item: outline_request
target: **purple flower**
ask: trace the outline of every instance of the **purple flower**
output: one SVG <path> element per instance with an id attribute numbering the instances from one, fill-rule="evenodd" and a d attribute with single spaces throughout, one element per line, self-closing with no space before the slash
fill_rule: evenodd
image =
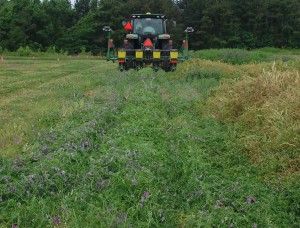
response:
<path id="1" fill-rule="evenodd" d="M 146 199 L 150 197 L 150 193 L 147 191 L 146 190 L 141 198 L 141 203 L 144 203 Z"/>
<path id="2" fill-rule="evenodd" d="M 253 225 L 253 228 L 257 228 L 257 224 L 255 222 Z"/>
<path id="3" fill-rule="evenodd" d="M 143 195 L 146 199 L 147 198 L 150 196 L 150 193 L 147 191 L 145 191 Z"/>
<path id="4" fill-rule="evenodd" d="M 246 197 L 247 202 L 248 204 L 252 204 L 252 203 L 256 202 L 256 198 L 250 195 Z"/>
<path id="5" fill-rule="evenodd" d="M 91 124 L 89 125 L 93 127 L 97 125 L 97 121 L 96 120 L 92 120 L 89 124 Z"/>
<path id="6" fill-rule="evenodd" d="M 61 222 L 60 218 L 57 216 L 56 215 L 53 219 L 54 226 L 55 225 L 59 225 Z"/>
<path id="7" fill-rule="evenodd" d="M 134 179 L 131 181 L 132 185 L 135 185 L 133 186 L 137 185 L 138 181 L 135 179 Z"/>
<path id="8" fill-rule="evenodd" d="M 89 148 L 90 146 L 90 142 L 88 141 L 83 141 L 81 144 L 81 150 L 85 150 Z"/>
<path id="9" fill-rule="evenodd" d="M 102 188 L 104 184 L 104 181 L 100 181 L 98 184 L 98 188 Z"/>
<path id="10" fill-rule="evenodd" d="M 43 154 L 47 154 L 48 150 L 46 146 L 45 146 L 43 147 L 42 147 L 41 151 Z"/>
<path id="11" fill-rule="evenodd" d="M 33 184 L 34 182 L 35 175 L 34 174 L 30 174 L 32 175 L 29 175 L 28 179 L 29 183 Z"/>
<path id="12" fill-rule="evenodd" d="M 115 220 L 117 223 L 121 222 L 125 222 L 127 218 L 127 214 L 122 212 L 123 211 L 118 211 L 117 214 L 117 216 Z"/>
<path id="13" fill-rule="evenodd" d="M 14 139 L 14 143 L 19 144 L 21 142 L 21 138 L 17 137 L 14 137 L 13 141 Z"/>
<path id="14" fill-rule="evenodd" d="M 8 176 L 3 176 L 2 180 L 6 183 L 8 183 L 10 179 L 10 177 Z"/>
<path id="15" fill-rule="evenodd" d="M 103 213 L 99 213 L 99 218 L 102 220 L 103 219 L 105 215 Z"/>
<path id="16" fill-rule="evenodd" d="M 223 202 L 221 200 L 217 200 L 215 207 L 216 208 L 218 209 L 222 207 L 223 206 Z"/>
<path id="17" fill-rule="evenodd" d="M 12 228 L 17 228 L 18 227 L 17 224 L 12 224 Z"/>
<path id="18" fill-rule="evenodd" d="M 29 197 L 30 195 L 30 191 L 26 191 L 27 196 Z"/>
<path id="19" fill-rule="evenodd" d="M 20 159 L 21 158 L 16 158 L 13 163 L 14 169 L 19 168 L 25 167 L 24 166 L 24 165 Z"/>

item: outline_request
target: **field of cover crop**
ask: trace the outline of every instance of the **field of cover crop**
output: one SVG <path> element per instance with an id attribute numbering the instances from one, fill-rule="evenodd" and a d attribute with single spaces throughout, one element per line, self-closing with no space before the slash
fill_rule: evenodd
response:
<path id="1" fill-rule="evenodd" d="M 299 74 L 300 62 L 296 53 L 277 53 L 273 50 L 259 54 L 250 55 L 246 52 L 237 50 L 208 50 L 194 53 L 192 59 L 179 65 L 176 73 L 154 72 L 149 67 L 138 71 L 118 72 L 116 64 L 90 58 L 82 59 L 5 58 L 0 64 L 0 227 L 45 227 L 49 226 L 64 227 L 199 227 L 203 226 L 232 227 L 297 227 L 300 223 L 300 185 L 299 181 L 300 153 L 300 79 Z"/>

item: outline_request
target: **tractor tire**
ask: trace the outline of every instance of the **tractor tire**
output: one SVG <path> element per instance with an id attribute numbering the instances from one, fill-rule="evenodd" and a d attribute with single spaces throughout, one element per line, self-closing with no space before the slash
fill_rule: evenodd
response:
<path id="1" fill-rule="evenodd" d="M 168 60 L 166 60 L 162 63 L 162 67 L 165 72 L 169 72 L 170 70 L 170 64 Z"/>

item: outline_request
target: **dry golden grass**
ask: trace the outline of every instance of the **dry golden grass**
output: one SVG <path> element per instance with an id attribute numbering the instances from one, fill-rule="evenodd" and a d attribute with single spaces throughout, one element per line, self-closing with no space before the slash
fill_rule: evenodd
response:
<path id="1" fill-rule="evenodd" d="M 236 120 L 237 117 L 239 117 L 248 111 L 253 107 L 256 109 L 265 106 L 269 107 L 269 102 L 278 99 L 283 92 L 287 93 L 286 96 L 291 96 L 290 92 L 297 93 L 299 84 L 299 74 L 297 71 L 293 70 L 280 71 L 276 69 L 275 62 L 270 71 L 265 70 L 256 77 L 252 77 L 245 71 L 242 79 L 237 79 L 234 81 L 223 81 L 221 87 L 217 89 L 216 96 L 209 100 L 212 108 L 216 107 L 215 114 L 216 118 L 231 122 Z M 223 112 L 216 112 L 221 109 Z M 251 75 L 253 71 L 251 67 Z"/>
<path id="2" fill-rule="evenodd" d="M 179 78 L 185 77 L 192 72 L 197 72 L 202 69 L 203 71 L 203 69 L 207 70 L 212 69 L 217 72 L 221 72 L 227 77 L 234 77 L 238 76 L 243 73 L 242 72 L 240 68 L 236 66 L 219 61 L 215 61 L 200 59 L 189 59 L 189 61 L 187 61 L 178 65 L 178 69 L 176 73 L 177 74 L 172 75 L 172 77 Z"/>
<path id="3" fill-rule="evenodd" d="M 214 91 L 214 96 L 208 99 L 207 104 L 208 113 L 217 119 L 226 123 L 231 123 L 235 125 L 238 133 L 249 154 L 253 161 L 260 163 L 272 163 L 272 160 L 276 161 L 276 169 L 281 172 L 288 173 L 299 172 L 300 161 L 300 78 L 298 70 L 299 60 L 297 65 L 294 61 L 290 64 L 282 63 L 264 64 L 260 64 L 259 68 L 265 66 L 260 74 L 255 74 L 255 66 L 245 65 L 240 67 L 244 70 L 244 76 L 239 79 L 223 81 L 220 87 Z"/>

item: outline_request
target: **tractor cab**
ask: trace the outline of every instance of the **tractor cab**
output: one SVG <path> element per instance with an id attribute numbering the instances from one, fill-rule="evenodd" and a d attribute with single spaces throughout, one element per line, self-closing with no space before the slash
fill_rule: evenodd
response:
<path id="1" fill-rule="evenodd" d="M 159 14 L 152 14 L 149 13 L 145 14 L 132 14 L 130 20 L 126 21 L 123 21 L 124 29 L 129 33 L 126 35 L 126 39 L 124 43 L 124 48 L 129 49 L 129 48 L 134 49 L 143 48 L 150 45 L 150 40 L 152 44 L 152 47 L 156 49 L 167 50 L 171 49 L 169 43 L 170 35 L 167 34 L 166 23 L 167 19 L 165 15 Z M 145 43 L 146 39 L 147 41 L 146 46 Z"/>
<path id="2" fill-rule="evenodd" d="M 166 33 L 166 21 L 167 19 L 165 15 L 159 14 L 152 14 L 149 13 L 145 14 L 132 14 L 129 20 L 123 20 L 123 25 L 125 30 L 131 31 L 133 33 L 142 35 L 151 34 L 153 35 L 158 34 Z M 131 27 L 126 24 L 130 23 Z"/>
<path id="3" fill-rule="evenodd" d="M 148 17 L 146 18 L 135 18 L 132 20 L 133 26 L 133 33 L 135 33 L 141 35 L 141 36 L 154 35 L 166 33 L 166 29 L 165 20 L 164 20 L 160 18 L 154 18 Z"/>

